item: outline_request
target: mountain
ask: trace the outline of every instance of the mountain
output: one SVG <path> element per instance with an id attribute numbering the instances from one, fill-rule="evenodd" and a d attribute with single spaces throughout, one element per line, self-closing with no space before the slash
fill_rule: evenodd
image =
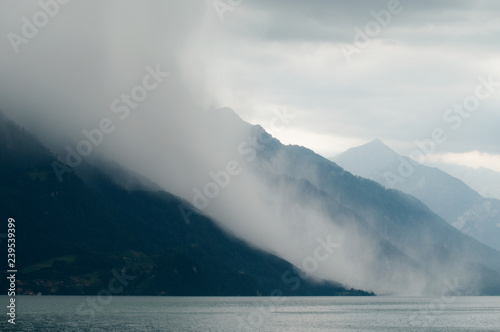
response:
<path id="1" fill-rule="evenodd" d="M 130 180 L 131 175 L 106 166 L 81 165 L 82 170 L 64 174 L 64 181 L 59 182 L 52 169 L 53 157 L 37 141 L 8 121 L 3 121 L 0 132 L 2 180 L 0 186 L 2 218 L 16 218 L 16 245 L 21 291 L 60 294 L 96 294 L 120 273 L 134 277 L 123 290 L 123 294 L 210 295 L 267 295 L 277 290 L 287 295 L 310 295 L 369 294 L 342 286 L 387 294 L 448 294 L 487 295 L 500 294 L 500 253 L 459 232 L 413 196 L 385 188 L 376 182 L 355 176 L 307 148 L 282 144 L 258 126 L 251 126 L 250 135 L 255 148 L 250 151 L 248 145 L 242 144 L 241 156 L 248 161 L 240 165 L 251 182 L 243 182 L 247 191 L 241 196 L 229 195 L 233 204 L 229 205 L 222 194 L 210 204 L 220 202 L 232 218 L 247 220 L 240 207 L 258 211 L 267 223 L 268 233 L 256 228 L 257 220 L 250 220 L 243 232 L 229 232 L 227 224 L 199 212 L 187 202 L 168 193 L 156 190 L 144 179 Z M 227 128 L 250 125 L 223 112 Z M 315 238 L 320 225 L 327 225 L 332 232 Z M 242 175 L 232 179 L 230 190 L 237 188 Z M 269 218 L 274 213 L 287 224 L 280 224 Z M 258 249 L 262 243 L 270 243 L 274 249 Z M 122 182 L 135 184 L 127 190 Z M 313 247 L 307 247 L 313 233 Z M 249 232 L 257 233 L 259 242 Z M 285 247 L 284 239 L 293 243 Z"/>
<path id="2" fill-rule="evenodd" d="M 2 221 L 14 217 L 16 234 L 15 250 L 18 286 L 17 294 L 83 294 L 96 295 L 99 291 L 120 289 L 119 294 L 142 295 L 270 295 L 371 295 L 367 292 L 345 289 L 341 284 L 301 278 L 291 264 L 278 257 L 255 248 L 221 230 L 211 219 L 198 213 L 186 202 L 166 192 L 158 190 L 155 184 L 114 164 L 102 164 L 97 168 L 91 165 L 82 165 L 77 172 L 65 173 L 63 182 L 59 182 L 51 166 L 56 159 L 31 135 L 0 114 L 0 209 Z M 7 233 L 7 221 L 1 225 L 0 233 Z M 123 288 L 118 282 L 110 286 L 112 280 L 123 280 Z M 7 289 L 7 279 L 3 278 L 1 285 Z M 118 184 L 127 184 L 127 189 Z"/>
<path id="3" fill-rule="evenodd" d="M 269 142 L 258 152 L 259 158 L 254 167 L 263 175 L 293 189 L 292 183 L 301 183 L 296 190 L 285 188 L 291 200 L 296 191 L 302 200 L 315 200 L 317 209 L 323 211 L 341 230 L 350 229 L 345 234 L 356 234 L 357 238 L 349 238 L 345 242 L 356 243 L 347 249 L 353 253 L 350 258 L 359 266 L 360 275 L 370 275 L 380 289 L 387 285 L 386 291 L 392 287 L 402 293 L 401 286 L 405 285 L 410 289 L 420 282 L 425 284 L 423 292 L 431 292 L 442 291 L 442 280 L 452 280 L 460 275 L 460 287 L 466 293 L 475 294 L 497 293 L 500 289 L 495 278 L 499 277 L 500 265 L 500 253 L 459 232 L 417 199 L 402 192 L 385 188 L 376 182 L 352 175 L 334 163 L 303 147 L 297 146 L 285 146 L 271 137 L 261 129 L 255 128 L 255 134 L 265 136 L 261 141 Z M 475 288 L 479 280 L 485 283 Z"/>
<path id="4" fill-rule="evenodd" d="M 426 163 L 427 166 L 436 167 L 461 180 L 484 197 L 489 198 L 500 199 L 500 173 L 494 171 L 490 169 L 482 167 L 476 169 L 464 166 L 439 163 Z"/>
<path id="5" fill-rule="evenodd" d="M 350 149 L 330 159 L 354 174 L 374 180 L 388 188 L 398 189 L 417 198 L 444 219 L 461 231 L 500 251 L 500 201 L 495 199 L 488 199 L 483 197 L 460 180 L 437 168 L 422 165 L 409 158 L 397 154 L 378 139 L 361 146 Z"/>

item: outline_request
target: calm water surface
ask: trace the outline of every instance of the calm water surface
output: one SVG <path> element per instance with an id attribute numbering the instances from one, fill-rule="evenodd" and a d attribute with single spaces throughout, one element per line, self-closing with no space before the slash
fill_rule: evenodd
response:
<path id="1" fill-rule="evenodd" d="M 0 323 L 0 330 L 5 331 L 209 331 L 217 332 L 236 331 L 285 331 L 289 332 L 302 331 L 336 331 L 340 332 L 355 331 L 438 331 L 442 332 L 477 331 L 500 331 L 500 297 L 414 298 L 380 297 L 298 297 L 276 298 L 194 297 L 186 298 L 164 297 L 80 297 L 18 296 L 16 304 L 16 326 L 7 323 L 6 310 Z M 4 296 L 0 298 L 2 304 L 8 304 L 8 298 Z"/>

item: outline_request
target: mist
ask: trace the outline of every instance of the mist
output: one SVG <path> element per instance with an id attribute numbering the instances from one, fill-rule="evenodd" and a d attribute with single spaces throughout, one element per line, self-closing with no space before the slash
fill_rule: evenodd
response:
<path id="1" fill-rule="evenodd" d="M 326 192 L 315 187 L 320 182 L 314 169 L 296 169 L 294 177 L 280 176 L 292 165 L 278 153 L 265 162 L 258 156 L 264 152 L 272 154 L 277 141 L 268 136 L 256 135 L 256 127 L 245 122 L 230 108 L 221 108 L 220 99 L 221 93 L 211 94 L 218 83 L 206 78 L 217 76 L 203 56 L 211 53 L 211 49 L 224 35 L 218 15 L 210 2 L 177 0 L 173 1 L 91 1 L 60 4 L 59 12 L 26 43 L 19 44 L 17 54 L 8 39 L 4 37 L 0 51 L 0 108 L 7 116 L 31 132 L 56 154 L 61 163 L 74 163 L 76 172 L 80 163 L 74 153 L 79 153 L 83 163 L 95 160 L 113 161 L 152 180 L 163 189 L 188 201 L 199 211 L 213 218 L 222 228 L 253 246 L 281 257 L 295 265 L 298 273 L 304 273 L 314 279 L 336 281 L 348 286 L 388 294 L 420 294 L 424 292 L 440 292 L 439 283 L 448 276 L 459 273 L 467 281 L 464 271 L 435 270 L 430 274 L 442 276 L 436 283 L 398 257 L 384 263 L 380 259 L 384 249 L 372 230 L 363 227 L 356 214 L 337 216 L 331 209 L 332 202 Z M 0 4 L 0 28 L 2 36 L 12 32 L 21 35 L 24 16 L 30 19 L 40 8 L 38 2 L 7 1 Z M 278 130 L 303 117 L 277 105 L 266 110 L 268 120 L 260 125 Z M 80 144 L 89 138 L 84 131 L 99 144 Z M 231 98 L 239 98 L 236 89 Z"/>

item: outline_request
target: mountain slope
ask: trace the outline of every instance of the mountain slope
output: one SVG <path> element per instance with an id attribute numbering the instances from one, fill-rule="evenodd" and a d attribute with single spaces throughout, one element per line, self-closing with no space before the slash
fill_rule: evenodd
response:
<path id="1" fill-rule="evenodd" d="M 136 277 L 123 292 L 127 294 L 213 295 L 249 295 L 268 294 L 277 289 L 286 294 L 360 294 L 359 290 L 347 291 L 336 283 L 315 284 L 309 281 L 307 265 L 292 261 L 301 271 L 279 257 L 287 257 L 285 252 L 264 253 L 225 233 L 211 219 L 194 212 L 186 223 L 178 207 L 190 205 L 167 193 L 125 190 L 115 184 L 123 177 L 128 184 L 128 176 L 110 179 L 102 170 L 90 167 L 81 173 L 86 182 L 74 173 L 65 174 L 63 182 L 58 182 L 50 166 L 53 159 L 38 143 L 7 123 L 3 128 L 0 165 L 5 174 L 0 185 L 4 218 L 15 217 L 19 232 L 19 254 L 23 290 L 71 294 L 96 294 L 113 276 L 111 269 L 120 269 Z M 267 185 L 262 192 L 270 210 L 279 208 L 290 227 L 300 229 L 302 233 L 313 232 L 318 223 L 317 217 L 336 227 L 340 247 L 324 260 L 313 251 L 322 264 L 314 268 L 315 276 L 327 280 L 340 280 L 351 287 L 380 291 L 389 294 L 441 294 L 445 280 L 459 280 L 454 292 L 465 294 L 500 294 L 500 258 L 499 253 L 458 232 L 416 199 L 397 191 L 385 189 L 375 182 L 356 177 L 306 148 L 294 146 L 285 146 L 255 125 L 251 131 L 265 143 L 256 150 L 256 160 L 244 166 Z M 307 262 L 311 254 L 305 251 L 298 254 Z M 308 238 L 304 235 L 296 239 L 298 246 Z M 243 233 L 239 238 L 250 241 Z M 141 186 L 149 186 L 143 181 L 138 181 Z M 242 121 L 234 118 L 227 121 Z"/>
<path id="2" fill-rule="evenodd" d="M 476 169 L 464 166 L 439 163 L 426 163 L 427 166 L 436 167 L 461 180 L 484 197 L 489 198 L 500 199 L 500 173 L 494 171 L 488 168 L 480 167 Z"/>
<path id="3" fill-rule="evenodd" d="M 349 211 L 357 217 L 349 219 L 349 225 L 356 225 L 357 230 L 363 230 L 362 241 L 368 241 L 381 248 L 398 248 L 393 253 L 400 252 L 404 255 L 395 255 L 404 262 L 403 266 L 388 254 L 386 250 L 381 250 L 373 258 L 371 265 L 364 272 L 379 273 L 388 280 L 392 280 L 394 273 L 424 273 L 420 277 L 427 278 L 427 288 L 436 287 L 431 280 L 441 280 L 461 275 L 464 288 L 473 289 L 472 280 L 485 279 L 479 268 L 471 270 L 471 266 L 481 266 L 494 270 L 493 275 L 500 271 L 500 253 L 457 231 L 418 200 L 395 190 L 387 190 L 375 182 L 354 176 L 326 159 L 305 148 L 297 146 L 285 146 L 269 136 L 261 140 L 270 142 L 259 152 L 259 162 L 254 165 L 258 172 L 279 178 L 286 182 L 305 181 L 325 194 L 325 204 L 329 206 L 340 206 L 342 211 Z M 489 289 L 495 292 L 499 289 L 497 281 L 491 284 L 479 286 L 482 290 Z M 332 222 L 339 223 L 338 209 L 330 214 Z M 393 267 L 383 271 L 374 268 L 386 264 Z M 255 135 L 268 135 L 257 127 Z M 416 267 L 417 272 L 408 267 Z"/>
<path id="4" fill-rule="evenodd" d="M 389 188 L 394 188 L 416 197 L 429 207 L 433 211 L 451 224 L 465 233 L 500 251 L 500 228 L 496 226 L 500 221 L 500 201 L 492 199 L 486 199 L 458 179 L 436 168 L 425 166 L 417 163 L 409 158 L 397 154 L 379 140 L 376 140 L 362 146 L 350 149 L 330 159 L 341 166 L 357 175 L 371 179 Z M 359 165 L 363 165 L 362 169 Z"/>
<path id="5" fill-rule="evenodd" d="M 317 283 L 299 277 L 291 264 L 277 257 L 251 247 L 221 230 L 212 220 L 189 209 L 187 203 L 165 192 L 155 191 L 128 191 L 119 186 L 102 171 L 89 166 L 85 171 L 86 184 L 74 172 L 64 175 L 64 181 L 58 182 L 51 165 L 54 159 L 36 140 L 0 114 L 0 208 L 2 220 L 13 217 L 16 221 L 16 254 L 18 293 L 69 294 L 94 294 L 108 287 L 108 283 L 118 271 L 132 278 L 121 293 L 140 295 L 270 295 L 275 289 L 287 295 L 351 295 L 368 293 L 353 290 L 349 291 L 337 284 L 329 282 Z M 186 209 L 189 223 L 184 219 L 179 207 Z M 2 223 L 1 232 L 6 232 L 6 223 Z M 7 287 L 5 277 L 1 285 Z M 120 176 L 129 182 L 129 176 Z"/>

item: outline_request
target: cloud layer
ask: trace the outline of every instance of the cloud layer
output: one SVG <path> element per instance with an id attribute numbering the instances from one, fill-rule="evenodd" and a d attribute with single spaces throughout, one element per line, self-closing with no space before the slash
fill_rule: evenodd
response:
<path id="1" fill-rule="evenodd" d="M 206 94 L 213 97 L 212 103 L 233 107 L 245 120 L 265 126 L 269 110 L 277 105 L 285 105 L 300 115 L 300 121 L 277 137 L 286 142 L 305 145 L 328 157 L 350 147 L 380 137 L 403 153 L 410 153 L 415 146 L 414 141 L 427 138 L 435 127 L 443 126 L 443 114 L 451 107 L 473 93 L 480 76 L 487 77 L 492 74 L 494 82 L 500 82 L 500 69 L 498 35 L 500 28 L 497 18 L 500 10 L 499 4 L 489 1 L 470 2 L 464 1 L 402 1 L 307 1 L 246 1 L 234 10 L 226 13 L 223 21 L 219 20 L 214 11 L 208 12 L 202 28 L 196 34 L 196 40 L 187 48 L 189 53 L 198 55 L 196 59 L 205 70 L 196 75 L 204 84 Z M 476 150 L 499 155 L 498 134 L 493 128 L 499 123 L 500 86 L 496 85 L 495 91 L 464 124 L 459 130 L 450 132 L 450 139 L 439 147 L 439 153 L 453 152 L 460 153 Z M 342 49 L 357 49 L 347 58 Z"/>

